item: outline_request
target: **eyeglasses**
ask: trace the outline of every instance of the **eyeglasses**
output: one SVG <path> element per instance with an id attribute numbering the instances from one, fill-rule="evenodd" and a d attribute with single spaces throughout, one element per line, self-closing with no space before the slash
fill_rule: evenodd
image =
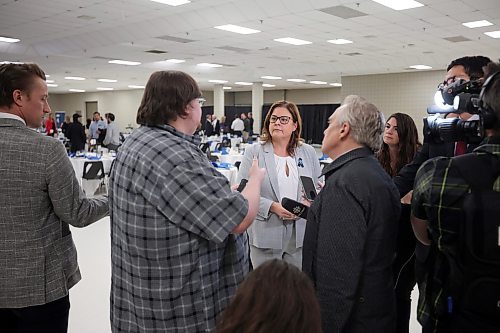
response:
<path id="1" fill-rule="evenodd" d="M 289 116 L 278 116 L 272 115 L 270 118 L 270 123 L 276 123 L 279 119 L 280 124 L 285 125 L 290 121 L 291 117 Z"/>
<path id="2" fill-rule="evenodd" d="M 200 106 L 204 106 L 203 105 L 206 101 L 206 99 L 202 97 L 196 99 L 198 102 Z"/>

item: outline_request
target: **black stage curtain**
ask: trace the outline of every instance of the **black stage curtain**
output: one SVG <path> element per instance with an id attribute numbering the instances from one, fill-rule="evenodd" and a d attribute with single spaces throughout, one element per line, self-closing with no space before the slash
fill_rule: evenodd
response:
<path id="1" fill-rule="evenodd" d="M 328 125 L 328 119 L 341 104 L 309 104 L 307 105 L 297 105 L 302 119 L 302 137 L 305 141 L 307 143 L 321 144 L 323 139 L 323 133 Z M 261 127 L 263 125 L 265 118 L 272 104 L 265 104 L 262 108 L 262 120 Z"/>

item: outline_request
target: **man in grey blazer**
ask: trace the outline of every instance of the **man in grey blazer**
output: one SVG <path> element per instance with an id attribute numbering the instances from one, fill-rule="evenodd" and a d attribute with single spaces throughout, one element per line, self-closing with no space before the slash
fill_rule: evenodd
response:
<path id="1" fill-rule="evenodd" d="M 0 199 L 0 331 L 5 332 L 67 332 L 69 305 L 68 290 L 81 279 L 77 261 L 77 254 L 68 225 L 84 227 L 104 217 L 108 212 L 107 198 L 87 199 L 81 189 L 64 147 L 58 140 L 38 133 L 32 129 L 41 127 L 44 115 L 51 111 L 47 101 L 48 93 L 44 72 L 35 64 L 1 64 L 0 69 L 0 181 L 2 185 Z"/>

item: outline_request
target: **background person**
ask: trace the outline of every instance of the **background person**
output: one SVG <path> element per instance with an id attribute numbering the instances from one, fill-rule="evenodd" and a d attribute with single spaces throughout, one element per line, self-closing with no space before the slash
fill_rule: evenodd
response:
<path id="1" fill-rule="evenodd" d="M 405 333 L 409 332 L 409 324 L 411 308 L 411 293 L 416 282 L 414 266 L 415 262 L 414 252 L 416 240 L 411 227 L 410 216 L 411 209 L 409 204 L 402 204 L 401 216 L 399 222 L 396 249 L 396 256 L 393 266 L 393 277 L 395 285 L 397 308 L 397 322 L 396 333 Z M 405 165 L 412 161 L 417 151 L 421 145 L 418 140 L 418 132 L 415 124 L 413 120 L 409 115 L 402 113 L 394 113 L 388 119 L 385 125 L 382 147 L 377 154 L 377 157 L 384 170 L 393 178 L 401 169 Z"/>
<path id="2" fill-rule="evenodd" d="M 67 331 L 69 308 L 69 291 L 81 278 L 77 260 L 77 254 L 69 226 L 84 227 L 104 217 L 108 211 L 108 203 L 106 198 L 87 199 L 80 187 L 73 168 L 63 145 L 56 139 L 42 135 L 32 130 L 41 126 L 44 115 L 51 112 L 47 99 L 48 93 L 44 72 L 35 64 L 1 64 L 0 69 L 0 179 L 3 188 L 0 194 L 0 263 L 0 326 L 2 332 L 51 332 L 58 333 Z"/>
<path id="3" fill-rule="evenodd" d="M 321 321 L 319 304 L 312 284 L 309 278 L 295 266 L 281 260 L 275 259 L 266 262 L 251 272 L 242 283 L 232 301 L 220 317 L 216 331 L 218 333 L 270 333 L 321 333 Z"/>
<path id="4" fill-rule="evenodd" d="M 300 137 L 302 126 L 302 121 L 297 107 L 294 103 L 286 101 L 278 101 L 273 104 L 264 121 L 263 132 L 260 143 L 255 144 L 246 149 L 239 171 L 237 180 L 246 179 L 254 156 L 258 159 L 260 167 L 266 167 L 266 173 L 262 186 L 259 210 L 256 219 L 248 231 L 252 264 L 254 268 L 266 261 L 274 258 L 281 259 L 291 263 L 300 268 L 302 261 L 302 246 L 306 223 L 306 219 L 299 219 L 280 204 L 284 196 L 297 201 L 302 201 L 303 192 L 299 176 L 308 176 L 316 183 L 321 172 L 319 161 L 314 148 L 302 142 Z"/>
<path id="5" fill-rule="evenodd" d="M 200 124 L 202 95 L 197 83 L 186 73 L 174 71 L 160 71 L 152 74 L 146 86 L 137 116 L 137 122 L 142 125 L 128 136 L 118 152 L 110 179 L 112 280 L 111 297 L 111 323 L 113 332 L 175 331 L 180 332 L 211 332 L 215 327 L 215 317 L 227 306 L 237 287 L 248 272 L 248 247 L 246 234 L 242 234 L 254 219 L 258 209 L 260 190 L 264 170 L 258 168 L 256 161 L 250 169 L 248 183 L 242 193 L 232 191 L 227 178 L 216 170 L 199 147 L 201 139 L 194 134 Z"/>
<path id="6" fill-rule="evenodd" d="M 76 112 L 73 116 L 73 122 L 68 125 L 66 131 L 67 139 L 70 140 L 70 152 L 75 153 L 78 151 L 84 151 L 85 149 L 86 138 L 85 133 L 85 129 L 83 125 L 78 121 L 82 116 Z"/>
<path id="7" fill-rule="evenodd" d="M 52 113 L 49 113 L 47 120 L 45 121 L 45 125 L 46 135 L 49 136 L 54 137 L 57 133 L 57 128 L 54 117 L 53 117 Z"/>
<path id="8" fill-rule="evenodd" d="M 112 113 L 108 113 L 107 112 L 106 117 L 108 124 L 107 126 L 105 139 L 103 141 L 103 146 L 111 150 L 117 151 L 119 146 L 120 146 L 120 132 L 118 126 L 115 121 L 115 115 Z"/>
<path id="9" fill-rule="evenodd" d="M 334 160 L 329 165 L 325 166 L 322 173 L 325 177 L 325 185 L 312 204 L 309 211 L 304 242 L 303 269 L 312 280 L 317 293 L 321 309 L 322 325 L 324 332 L 359 333 L 363 332 L 380 333 L 394 332 L 396 316 L 392 274 L 392 263 L 394 256 L 400 208 L 400 202 L 398 192 L 392 180 L 382 168 L 373 153 L 381 147 L 384 118 L 382 114 L 375 106 L 359 96 L 350 95 L 346 97 L 342 104 L 330 117 L 328 126 L 324 133 L 322 151 Z"/>

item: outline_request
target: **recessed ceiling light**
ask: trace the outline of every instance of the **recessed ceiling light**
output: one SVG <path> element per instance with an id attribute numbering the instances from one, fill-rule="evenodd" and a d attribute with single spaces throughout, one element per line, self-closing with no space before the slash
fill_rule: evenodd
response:
<path id="1" fill-rule="evenodd" d="M 69 89 L 70 92 L 85 92 L 85 90 L 79 89 Z"/>
<path id="2" fill-rule="evenodd" d="M 142 85 L 128 85 L 129 88 L 138 89 L 143 89 L 146 87 Z"/>
<path id="3" fill-rule="evenodd" d="M 431 66 L 423 65 L 413 65 L 408 67 L 410 68 L 419 70 L 432 69 L 432 67 Z"/>
<path id="4" fill-rule="evenodd" d="M 312 44 L 312 42 L 294 38 L 288 37 L 284 38 L 273 39 L 275 40 L 273 41 L 295 45 L 301 45 Z"/>
<path id="5" fill-rule="evenodd" d="M 53 83 L 56 81 L 52 80 L 45 80 L 46 83 Z"/>
<path id="6" fill-rule="evenodd" d="M 220 64 L 210 63 L 200 63 L 196 65 L 202 67 L 206 67 L 215 68 L 222 67 L 224 66 Z"/>
<path id="7" fill-rule="evenodd" d="M 15 43 L 20 41 L 19 39 L 13 38 L 8 37 L 0 36 L 0 42 L 11 43 Z"/>
<path id="8" fill-rule="evenodd" d="M 99 79 L 96 81 L 110 83 L 114 83 L 118 81 L 114 79 Z"/>
<path id="9" fill-rule="evenodd" d="M 192 2 L 188 0 L 151 0 L 151 1 L 160 3 L 172 6 L 177 6 L 185 4 Z"/>
<path id="10" fill-rule="evenodd" d="M 76 77 L 68 76 L 63 78 L 67 80 L 71 80 L 82 81 L 87 79 L 83 77 Z"/>
<path id="11" fill-rule="evenodd" d="M 277 80 L 282 79 L 282 77 L 276 76 L 261 76 L 262 79 Z"/>
<path id="12" fill-rule="evenodd" d="M 247 82 L 235 82 L 235 84 L 239 85 L 250 86 L 248 85 L 253 85 L 253 83 Z"/>
<path id="13" fill-rule="evenodd" d="M 463 23 L 461 24 L 469 28 L 475 28 L 489 26 L 493 25 L 494 24 L 486 20 L 482 20 L 478 21 L 475 21 Z"/>
<path id="14" fill-rule="evenodd" d="M 242 34 L 252 34 L 261 32 L 261 31 L 244 27 L 230 24 L 226 24 L 228 25 L 215 26 L 214 28 L 231 32 Z"/>
<path id="15" fill-rule="evenodd" d="M 58 84 L 48 83 L 50 84 L 47 84 L 48 87 L 58 87 Z"/>
<path id="16" fill-rule="evenodd" d="M 168 62 L 173 63 L 179 64 L 177 63 L 183 63 L 186 61 L 182 59 L 168 59 L 164 61 Z"/>
<path id="17" fill-rule="evenodd" d="M 139 65 L 142 63 L 140 62 L 131 61 L 119 60 L 111 60 L 107 62 L 113 64 L 125 65 L 132 66 Z"/>
<path id="18" fill-rule="evenodd" d="M 402 10 L 420 7 L 425 5 L 423 5 L 423 4 L 413 0 L 371 0 L 373 1 L 390 8 L 396 10 Z"/>
<path id="19" fill-rule="evenodd" d="M 261 85 L 264 87 L 274 87 L 277 85 L 271 84 L 269 84 L 265 83 Z"/>
<path id="20" fill-rule="evenodd" d="M 332 40 L 328 40 L 327 42 L 334 44 L 340 45 L 343 44 L 349 44 L 354 42 L 346 39 L 334 39 Z"/>
<path id="21" fill-rule="evenodd" d="M 226 83 L 229 81 L 225 80 L 220 80 L 214 79 L 216 80 L 208 80 L 208 82 L 215 83 L 224 84 L 222 83 Z"/>
<path id="22" fill-rule="evenodd" d="M 225 90 L 231 90 L 232 88 L 233 87 L 225 86 L 222 88 Z"/>
<path id="23" fill-rule="evenodd" d="M 310 84 L 320 85 L 324 85 L 328 83 L 324 81 L 309 81 Z"/>
<path id="24" fill-rule="evenodd" d="M 485 32 L 484 34 L 490 37 L 495 38 L 500 38 L 500 31 L 492 31 L 490 32 Z"/>
<path id="25" fill-rule="evenodd" d="M 331 86 L 337 87 L 341 87 L 343 85 L 340 83 L 330 83 Z"/>
<path id="26" fill-rule="evenodd" d="M 114 90 L 114 88 L 106 87 L 98 87 L 95 89 L 103 91 L 107 91 Z"/>
<path id="27" fill-rule="evenodd" d="M 292 82 L 306 82 L 306 80 L 304 79 L 295 79 L 291 78 L 293 79 L 287 79 L 287 81 Z"/>

